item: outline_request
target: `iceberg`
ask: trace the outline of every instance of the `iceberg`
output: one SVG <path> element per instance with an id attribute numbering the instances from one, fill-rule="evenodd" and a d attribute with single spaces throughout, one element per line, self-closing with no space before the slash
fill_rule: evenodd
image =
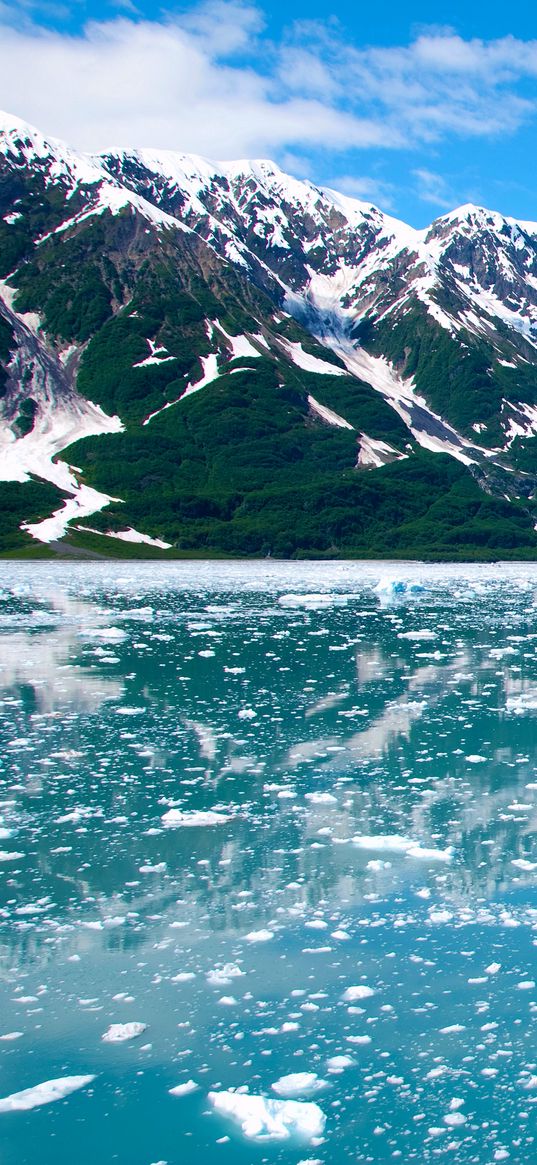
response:
<path id="1" fill-rule="evenodd" d="M 172 808 L 165 813 L 161 819 L 163 825 L 167 828 L 211 826 L 223 823 L 229 820 L 229 815 L 210 810 L 205 811 L 199 810 L 188 810 L 182 811 L 178 809 Z"/>
<path id="2" fill-rule="evenodd" d="M 280 1078 L 271 1085 L 272 1089 L 278 1096 L 289 1099 L 311 1095 L 324 1089 L 327 1087 L 327 1082 L 320 1079 L 316 1073 L 304 1072 L 298 1072 L 289 1074 Z"/>
<path id="3" fill-rule="evenodd" d="M 94 1081 L 95 1075 L 86 1075 L 82 1076 L 68 1076 L 43 1082 L 31 1088 L 25 1089 L 0 1099 L 0 1113 L 16 1111 L 27 1111 L 63 1099 L 73 1092 L 86 1087 Z"/>
<path id="4" fill-rule="evenodd" d="M 138 1037 L 147 1029 L 147 1024 L 138 1022 L 129 1022 L 124 1024 L 111 1024 L 101 1038 L 103 1042 L 112 1043 L 116 1043 L 128 1041 Z"/>
<path id="5" fill-rule="evenodd" d="M 278 1100 L 232 1091 L 213 1091 L 208 1094 L 208 1098 L 215 1111 L 230 1119 L 239 1126 L 244 1136 L 251 1140 L 260 1142 L 271 1141 L 281 1142 L 295 1138 L 303 1142 L 313 1144 L 318 1143 L 323 1134 L 326 1121 L 326 1116 L 317 1104 L 310 1101 Z"/>

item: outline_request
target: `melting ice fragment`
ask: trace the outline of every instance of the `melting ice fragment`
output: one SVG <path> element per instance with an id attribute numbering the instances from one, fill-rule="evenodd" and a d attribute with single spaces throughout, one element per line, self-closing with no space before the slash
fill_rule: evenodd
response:
<path id="1" fill-rule="evenodd" d="M 375 593 L 384 598 L 388 597 L 392 597 L 404 594 L 412 594 L 421 593 L 426 589 L 421 583 L 415 582 L 407 582 L 403 580 L 384 577 L 380 580 L 374 589 Z"/>
<path id="2" fill-rule="evenodd" d="M 27 1111 L 64 1098 L 73 1092 L 86 1087 L 94 1081 L 95 1075 L 86 1075 L 84 1076 L 68 1076 L 43 1082 L 33 1087 L 12 1094 L 4 1098 L 0 1098 L 0 1113 L 16 1111 Z"/>
<path id="3" fill-rule="evenodd" d="M 347 988 L 342 997 L 344 1001 L 352 1003 L 361 1000 L 372 997 L 375 993 L 374 989 L 365 985 L 355 985 Z"/>
<path id="4" fill-rule="evenodd" d="M 229 815 L 210 810 L 205 811 L 199 810 L 187 810 L 183 811 L 172 808 L 165 813 L 161 818 L 163 825 L 167 828 L 171 828 L 199 826 L 209 826 L 221 824 L 229 820 Z"/>
<path id="5" fill-rule="evenodd" d="M 114 1043 L 129 1041 L 138 1037 L 146 1030 L 148 1024 L 133 1021 L 123 1024 L 111 1024 L 101 1038 L 103 1042 Z"/>
<path id="6" fill-rule="evenodd" d="M 317 1073 L 301 1072 L 289 1074 L 280 1078 L 271 1085 L 272 1089 L 278 1096 L 286 1098 L 294 1098 L 312 1095 L 326 1088 L 327 1083 L 318 1077 Z"/>
<path id="7" fill-rule="evenodd" d="M 209 1092 L 208 1098 L 215 1111 L 229 1118 L 239 1126 L 244 1136 L 251 1140 L 260 1141 L 284 1141 L 295 1138 L 307 1143 L 317 1143 L 323 1134 L 326 1121 L 326 1117 L 318 1105 L 312 1101 L 278 1100 L 230 1091 Z"/>
<path id="8" fill-rule="evenodd" d="M 171 1088 L 168 1090 L 170 1095 L 177 1097 L 188 1095 L 196 1091 L 198 1091 L 200 1086 L 193 1080 L 189 1078 L 189 1080 L 176 1086 Z"/>
<path id="9" fill-rule="evenodd" d="M 424 846 L 412 839 L 401 835 L 355 835 L 352 839 L 352 845 L 365 850 L 374 850 L 378 852 L 385 852 L 400 853 L 410 858 L 427 861 L 451 861 L 454 855 L 454 847 L 448 847 L 444 850 Z"/>

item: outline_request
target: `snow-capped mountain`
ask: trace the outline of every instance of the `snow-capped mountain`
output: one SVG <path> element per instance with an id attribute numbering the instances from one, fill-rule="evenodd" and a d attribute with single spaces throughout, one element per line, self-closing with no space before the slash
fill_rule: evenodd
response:
<path id="1" fill-rule="evenodd" d="M 418 232 L 370 205 L 290 177 L 269 161 L 214 162 L 180 153 L 145 150 L 83 155 L 10 116 L 0 115 L 0 336 L 0 480 L 32 482 L 39 520 L 25 522 L 30 535 L 47 543 L 70 532 L 71 541 L 95 545 L 82 525 L 126 540 L 237 553 L 377 553 L 423 551 L 485 553 L 537 547 L 533 529 L 537 465 L 532 438 L 537 431 L 537 227 L 471 206 L 462 207 Z M 38 491 L 44 480 L 62 491 L 54 516 Z"/>

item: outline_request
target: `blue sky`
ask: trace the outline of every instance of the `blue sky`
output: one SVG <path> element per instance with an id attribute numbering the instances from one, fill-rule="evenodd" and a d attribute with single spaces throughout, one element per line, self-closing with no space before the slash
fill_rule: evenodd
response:
<path id="1" fill-rule="evenodd" d="M 513 14 L 505 4 L 456 1 L 435 6 L 415 0 L 371 4 L 339 3 L 333 8 L 316 0 L 272 1 L 269 8 L 252 0 L 211 0 L 161 8 L 147 0 L 23 0 L 0 0 L 0 106 L 81 149 L 97 150 L 116 145 L 177 149 L 217 158 L 270 157 L 292 173 L 365 199 L 419 227 L 461 203 L 472 201 L 520 218 L 537 220 L 537 190 L 533 160 L 537 151 L 537 16 Z"/>

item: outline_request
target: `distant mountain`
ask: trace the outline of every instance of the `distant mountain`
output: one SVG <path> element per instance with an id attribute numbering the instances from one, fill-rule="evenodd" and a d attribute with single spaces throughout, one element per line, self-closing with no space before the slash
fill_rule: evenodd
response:
<path id="1" fill-rule="evenodd" d="M 183 553 L 282 556 L 537 557 L 536 514 L 537 458 L 537 226 L 467 205 L 418 232 L 367 204 L 289 177 L 270 161 L 215 163 L 189 155 L 143 150 L 83 156 L 9 115 L 0 115 L 0 478 L 1 482 L 0 553 L 68 552 L 172 557 Z"/>

